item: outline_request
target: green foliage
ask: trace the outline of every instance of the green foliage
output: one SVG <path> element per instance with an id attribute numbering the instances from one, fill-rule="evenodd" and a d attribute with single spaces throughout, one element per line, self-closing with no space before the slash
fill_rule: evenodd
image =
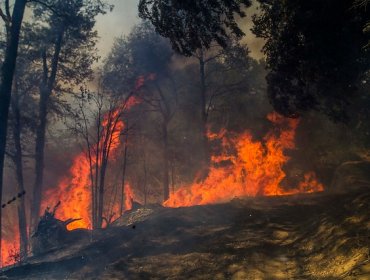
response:
<path id="1" fill-rule="evenodd" d="M 33 23 L 27 28 L 28 40 L 33 42 L 34 54 L 38 59 L 42 60 L 42 52 L 46 52 L 47 65 L 52 67 L 54 57 L 56 44 L 59 36 L 62 36 L 62 48 L 58 60 L 58 81 L 67 84 L 77 84 L 81 82 L 92 74 L 91 65 L 98 60 L 95 46 L 98 38 L 97 33 L 94 29 L 97 15 L 104 13 L 109 7 L 103 2 L 99 0 L 90 1 L 86 0 L 70 1 L 60 1 L 44 1 L 45 5 L 35 3 Z"/>
<path id="2" fill-rule="evenodd" d="M 267 58 L 267 66 L 270 72 L 267 76 L 269 98 L 276 110 L 283 115 L 293 117 L 312 109 L 323 112 L 333 119 L 342 121 L 347 119 L 346 108 L 357 92 L 356 88 L 361 77 L 368 68 L 369 62 L 369 53 L 365 53 L 364 48 L 367 42 L 367 38 L 362 31 L 364 25 L 369 18 L 369 11 L 359 11 L 352 8 L 353 2 L 345 0 L 337 1 L 329 0 L 301 1 L 282 1 L 260 0 L 261 8 L 261 13 L 254 17 L 254 26 L 253 31 L 257 36 L 265 39 L 266 43 L 263 50 Z"/>
<path id="3" fill-rule="evenodd" d="M 235 17 L 236 14 L 242 17 L 246 17 L 242 7 L 248 7 L 252 4 L 250 0 L 199 0 L 195 1 L 173 0 L 141 0 L 139 3 L 139 16 L 144 19 L 151 21 L 160 35 L 170 39 L 174 50 L 186 56 L 192 56 L 197 49 L 205 48 L 209 49 L 212 42 L 216 42 L 223 47 L 227 47 L 230 36 L 234 36 L 240 38 L 245 35 L 236 22 Z"/>

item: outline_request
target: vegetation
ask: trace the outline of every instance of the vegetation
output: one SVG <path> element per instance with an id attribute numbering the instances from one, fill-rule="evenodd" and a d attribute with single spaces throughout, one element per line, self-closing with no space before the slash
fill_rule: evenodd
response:
<path id="1" fill-rule="evenodd" d="M 250 162 L 277 162 L 272 169 L 266 168 L 256 175 L 271 171 L 283 189 L 288 191 L 303 182 L 301 190 L 313 185 L 334 191 L 342 174 L 352 174 L 361 186 L 370 179 L 366 177 L 370 159 L 369 30 L 370 15 L 366 5 L 368 1 L 329 0 L 299 1 L 257 0 L 209 0 L 205 1 L 157 0 L 139 0 L 137 13 L 141 19 L 127 34 L 116 38 L 104 57 L 99 57 L 97 22 L 113 8 L 108 0 L 8 0 L 0 2 L 0 16 L 4 25 L 0 32 L 0 193 L 0 220 L 1 256 L 20 262 L 28 260 L 34 233 L 46 208 L 58 204 L 57 219 L 74 222 L 67 225 L 69 230 L 81 227 L 92 230 L 91 241 L 111 226 L 135 204 L 151 207 L 156 203 L 164 205 L 173 197 L 181 197 L 185 201 L 201 201 L 208 193 L 189 199 L 192 190 L 214 175 L 217 180 L 232 178 L 222 172 L 239 165 L 237 180 L 228 180 L 227 190 L 235 183 L 249 185 L 260 184 L 242 164 L 238 153 L 251 153 Z M 265 40 L 261 59 L 257 59 L 255 47 L 244 44 L 246 15 L 252 22 L 252 35 Z M 311 170 L 314 176 L 306 176 L 306 170 Z"/>

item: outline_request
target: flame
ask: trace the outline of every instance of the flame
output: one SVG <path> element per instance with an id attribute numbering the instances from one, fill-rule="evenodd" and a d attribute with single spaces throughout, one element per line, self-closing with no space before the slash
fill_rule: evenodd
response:
<path id="1" fill-rule="evenodd" d="M 134 198 L 134 193 L 132 189 L 129 184 L 126 184 L 124 188 L 125 198 L 125 210 L 131 210 L 132 208 L 132 202 Z"/>
<path id="2" fill-rule="evenodd" d="M 62 202 L 57 212 L 58 219 L 65 220 L 71 218 L 78 218 L 82 219 L 68 225 L 68 229 L 85 228 L 92 229 L 92 223 L 91 213 L 92 199 L 90 164 L 87 151 L 83 151 L 75 157 L 69 172 L 70 174 L 62 179 L 57 187 L 47 191 L 42 205 L 42 210 L 49 206 L 55 205 L 58 201 Z M 102 151 L 102 147 L 106 146 L 105 140 L 110 142 L 110 160 L 116 159 L 116 155 L 120 144 L 120 135 L 125 127 L 124 123 L 119 117 L 123 109 L 129 109 L 138 103 L 137 98 L 131 97 L 127 102 L 112 112 L 106 114 L 102 122 L 103 129 L 101 138 L 97 144 L 91 149 L 92 155 L 98 146 Z M 101 157 L 97 161 L 93 155 L 91 161 L 92 166 L 101 165 Z M 95 175 L 93 170 L 93 176 Z"/>
<path id="3" fill-rule="evenodd" d="M 17 227 L 14 227 L 14 230 L 10 231 L 12 232 L 11 238 L 10 236 L 4 236 L 4 237 L 1 241 L 1 265 L 2 267 L 15 264 L 15 263 L 19 261 L 20 244 L 19 243 L 19 231 Z"/>
<path id="4" fill-rule="evenodd" d="M 317 181 L 315 174 L 311 172 L 305 174 L 304 179 L 296 188 L 288 190 L 284 189 L 280 184 L 286 176 L 283 167 L 290 158 L 285 154 L 285 150 L 291 150 L 295 148 L 294 138 L 299 121 L 298 119 L 286 119 L 276 113 L 272 113 L 267 116 L 268 120 L 274 124 L 274 129 L 267 134 L 262 141 L 258 141 L 254 140 L 251 134 L 247 132 L 237 135 L 226 136 L 227 134 L 226 130 L 221 130 L 218 134 L 210 132 L 208 136 L 210 140 L 221 140 L 222 150 L 221 154 L 212 156 L 212 164 L 208 176 L 203 182 L 181 187 L 163 204 L 167 207 L 175 207 L 201 205 L 228 201 L 236 197 L 266 195 L 264 196 L 283 195 L 323 191 L 323 185 Z"/>
<path id="5" fill-rule="evenodd" d="M 57 188 L 50 189 L 45 192 L 42 204 L 41 211 L 48 206 L 56 205 L 58 201 L 61 201 L 60 207 L 58 208 L 57 215 L 59 219 L 64 220 L 71 218 L 78 218 L 82 219 L 68 225 L 68 229 L 85 228 L 92 229 L 92 223 L 91 210 L 92 204 L 92 195 L 91 182 L 90 163 L 87 150 L 77 155 L 74 159 L 68 175 L 61 180 Z M 116 159 L 116 155 L 120 144 L 120 135 L 125 126 L 124 122 L 119 118 L 120 114 L 125 110 L 129 110 L 134 106 L 140 103 L 140 99 L 132 94 L 128 99 L 119 106 L 112 112 L 105 114 L 102 123 L 103 130 L 102 135 L 95 147 L 91 148 L 92 155 L 97 147 L 103 147 L 105 141 L 110 142 L 110 160 Z M 146 81 L 152 81 L 156 79 L 156 74 L 149 74 L 146 76 L 143 75 L 138 77 L 135 84 L 133 93 L 137 92 L 144 86 Z M 101 164 L 101 158 L 96 160 L 93 156 L 91 164 L 93 166 Z M 113 207 L 115 215 L 119 214 L 117 202 Z"/>
<path id="6" fill-rule="evenodd" d="M 62 202 L 57 211 L 57 217 L 62 220 L 66 220 L 70 218 L 81 218 L 68 226 L 68 230 L 72 230 L 78 228 L 92 229 L 91 208 L 91 199 L 92 201 L 91 187 L 90 164 L 87 151 L 83 151 L 75 156 L 69 171 L 69 174 L 62 179 L 56 188 L 50 189 L 45 192 L 42 203 L 41 214 L 48 206 L 52 207 L 60 201 Z M 98 146 L 102 147 L 106 135 L 110 135 L 110 160 L 116 159 L 117 151 L 120 145 L 120 135 L 126 126 L 119 116 L 124 110 L 128 110 L 142 101 L 137 97 L 132 95 L 112 112 L 104 115 L 102 123 L 103 130 L 102 137 L 95 146 L 91 150 L 95 149 Z M 19 231 L 17 227 L 12 231 L 11 238 L 5 237 L 1 240 L 1 266 L 12 265 L 18 261 L 20 249 L 19 238 Z M 146 81 L 152 81 L 156 79 L 156 74 L 150 74 L 146 76 L 139 76 L 136 81 L 133 94 L 144 86 Z M 126 198 L 125 205 L 125 210 L 131 209 L 131 204 L 134 197 L 131 187 L 127 184 L 125 187 L 125 194 Z M 116 201 L 112 207 L 112 211 L 114 215 L 113 219 L 119 215 L 120 209 L 119 205 Z M 96 165 L 96 159 L 92 158 L 92 165 Z M 117 121 L 112 124 L 112 119 Z M 99 166 L 101 159 L 98 159 Z"/>
<path id="7" fill-rule="evenodd" d="M 44 209 L 48 206 L 55 205 L 58 201 L 62 201 L 57 213 L 59 219 L 66 220 L 69 218 L 80 218 L 82 220 L 76 221 L 68 226 L 68 229 L 81 228 L 91 228 L 92 225 L 91 220 L 91 200 L 90 177 L 90 173 L 89 162 L 85 153 L 83 152 L 75 157 L 72 165 L 70 169 L 70 176 L 63 178 L 57 188 L 46 191 L 46 198 L 43 202 L 42 209 Z"/>

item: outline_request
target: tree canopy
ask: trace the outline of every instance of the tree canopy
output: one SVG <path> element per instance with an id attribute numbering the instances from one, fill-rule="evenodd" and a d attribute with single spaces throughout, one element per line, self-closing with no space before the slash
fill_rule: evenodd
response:
<path id="1" fill-rule="evenodd" d="M 237 24 L 235 16 L 246 17 L 243 7 L 248 7 L 252 4 L 250 0 L 198 0 L 194 1 L 172 0 L 140 0 L 139 5 L 139 16 L 144 19 L 150 20 L 159 34 L 171 40 L 174 50 L 186 56 L 191 56 L 197 49 L 204 48 L 208 49 L 213 41 L 217 42 L 222 47 L 227 47 L 230 36 L 243 37 L 244 33 Z"/>
<path id="2" fill-rule="evenodd" d="M 286 116 L 293 117 L 305 111 L 313 109 L 323 112 L 336 120 L 344 120 L 348 117 L 345 112 L 347 106 L 356 92 L 357 85 L 368 68 L 370 56 L 366 53 L 364 48 L 368 40 L 367 35 L 363 33 L 363 27 L 369 17 L 369 12 L 364 10 L 359 11 L 353 8 L 353 1 L 342 0 L 338 1 L 329 0 L 299 1 L 282 1 L 260 0 L 261 13 L 254 17 L 254 26 L 253 30 L 256 35 L 266 40 L 263 51 L 267 58 L 267 66 L 270 71 L 267 76 L 268 86 L 268 96 L 276 111 Z"/>

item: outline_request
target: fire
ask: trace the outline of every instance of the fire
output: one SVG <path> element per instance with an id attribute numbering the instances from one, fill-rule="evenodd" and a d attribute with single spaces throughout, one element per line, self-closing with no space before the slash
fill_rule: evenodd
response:
<path id="1" fill-rule="evenodd" d="M 48 206 L 55 205 L 58 201 L 62 201 L 57 213 L 58 219 L 66 220 L 69 218 L 80 218 L 82 219 L 69 225 L 70 230 L 77 228 L 91 228 L 92 225 L 91 220 L 91 200 L 90 177 L 90 171 L 88 159 L 85 152 L 82 152 L 74 158 L 73 163 L 70 169 L 70 175 L 62 179 L 57 188 L 49 190 L 46 194 L 46 198 L 43 202 L 42 209 L 44 209 Z"/>
<path id="2" fill-rule="evenodd" d="M 20 260 L 20 256 L 19 251 L 20 253 L 19 236 L 19 232 L 17 227 L 14 227 L 11 233 L 12 233 L 11 236 L 4 236 L 4 237 L 1 241 L 1 265 L 2 267 L 16 263 Z"/>
<path id="3" fill-rule="evenodd" d="M 58 209 L 57 214 L 58 218 L 64 220 L 71 218 L 80 218 L 80 220 L 68 225 L 68 229 L 84 228 L 91 229 L 92 225 L 91 209 L 92 205 L 92 176 L 90 166 L 100 166 L 102 161 L 99 157 L 97 161 L 93 156 L 90 163 L 87 150 L 77 155 L 74 159 L 68 176 L 64 177 L 60 182 L 57 188 L 54 188 L 47 191 L 44 197 L 41 209 L 45 209 L 47 206 L 54 205 L 61 200 L 61 204 Z M 109 147 L 110 160 L 114 160 L 120 145 L 120 135 L 125 126 L 124 122 L 121 120 L 120 115 L 123 111 L 128 110 L 140 102 L 140 100 L 132 94 L 130 97 L 113 111 L 105 114 L 102 123 L 103 131 L 99 140 L 90 150 L 91 154 L 98 146 L 101 151 L 106 141 L 110 142 Z M 146 81 L 152 81 L 156 78 L 155 74 L 150 74 L 146 76 L 143 75 L 138 77 L 135 84 L 133 93 L 137 92 L 144 86 Z M 119 207 L 115 204 L 113 208 L 115 215 L 119 215 Z"/>
<path id="4" fill-rule="evenodd" d="M 91 176 L 95 176 L 95 172 L 94 167 L 91 174 L 88 151 L 83 151 L 74 158 L 73 163 L 70 169 L 70 174 L 61 180 L 57 188 L 51 189 L 46 193 L 42 208 L 43 209 L 60 201 L 62 202 L 57 212 L 58 218 L 64 220 L 71 218 L 79 218 L 82 219 L 68 225 L 68 229 L 85 228 L 92 229 L 92 223 L 91 213 L 92 199 Z M 102 137 L 96 145 L 90 149 L 92 153 L 98 146 L 101 151 L 105 145 L 107 140 L 109 144 L 110 154 L 110 159 L 114 160 L 120 144 L 120 135 L 125 127 L 124 122 L 119 118 L 119 114 L 125 109 L 121 106 L 112 112 L 106 114 L 102 122 L 103 131 L 102 132 Z M 123 105 L 128 109 L 139 102 L 134 98 L 131 98 Z M 101 165 L 101 158 L 98 158 L 98 162 L 93 155 L 91 158 L 91 166 Z"/>
<path id="5" fill-rule="evenodd" d="M 132 189 L 129 184 L 126 184 L 124 188 L 125 198 L 125 210 L 131 210 L 132 208 L 132 202 L 134 198 L 134 194 Z"/>
<path id="6" fill-rule="evenodd" d="M 175 207 L 199 205 L 228 201 L 236 197 L 251 196 L 263 196 L 283 195 L 323 191 L 323 185 L 317 181 L 315 174 L 312 172 L 305 174 L 304 179 L 295 189 L 286 190 L 280 185 L 282 181 L 286 176 L 283 167 L 290 158 L 285 154 L 285 150 L 291 150 L 295 148 L 295 135 L 299 120 L 295 119 L 287 119 L 275 113 L 268 114 L 268 120 L 272 122 L 274 126 L 274 130 L 270 132 L 260 141 L 254 140 L 251 134 L 247 132 L 238 135 L 226 136 L 226 131 L 224 130 L 217 134 L 208 134 L 210 140 L 220 140 L 222 145 L 222 151 L 220 155 L 212 156 L 212 165 L 209 171 L 208 177 L 201 183 L 195 183 L 190 186 L 184 186 L 177 190 L 164 204 L 164 206 L 171 207 Z"/>

